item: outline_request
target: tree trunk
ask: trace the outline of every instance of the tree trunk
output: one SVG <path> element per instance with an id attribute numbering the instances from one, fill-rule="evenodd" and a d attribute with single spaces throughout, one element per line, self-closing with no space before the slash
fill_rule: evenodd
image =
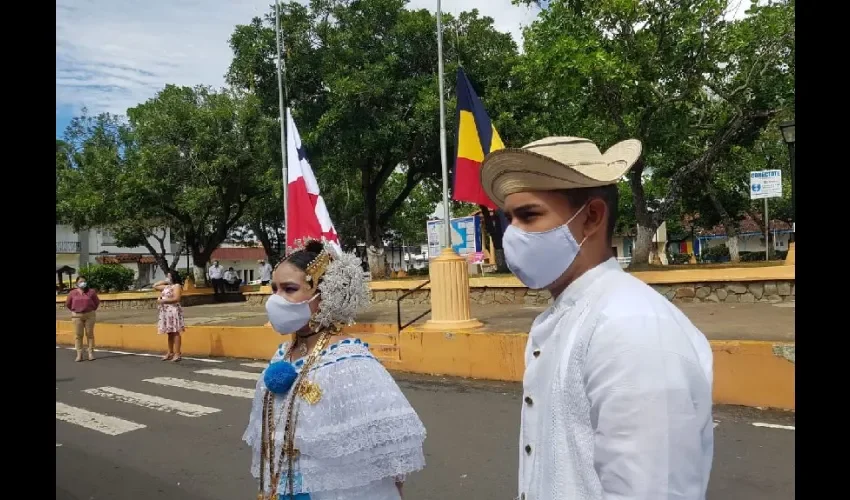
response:
<path id="1" fill-rule="evenodd" d="M 372 279 L 375 280 L 386 279 L 386 261 L 385 250 L 382 245 L 378 247 L 372 245 L 368 245 L 366 250 L 367 256 L 367 260 Z"/>
<path id="2" fill-rule="evenodd" d="M 726 244 L 729 250 L 730 256 L 730 261 L 734 263 L 740 262 L 739 243 L 737 234 L 730 236 L 727 228 L 727 240 Z"/>
<path id="3" fill-rule="evenodd" d="M 720 217 L 726 233 L 727 239 L 726 245 L 730 254 L 730 261 L 734 263 L 740 262 L 740 256 L 738 246 L 738 233 L 736 225 L 732 218 L 721 202 L 710 179 L 706 183 L 706 190 L 710 200 L 715 210 Z"/>
<path id="4" fill-rule="evenodd" d="M 206 287 L 210 287 L 211 283 L 208 278 L 206 270 L 206 265 L 209 261 L 212 252 L 202 251 L 200 249 L 194 248 L 192 251 L 193 267 L 195 282 L 196 284 L 200 283 L 204 283 Z"/>
<path id="5" fill-rule="evenodd" d="M 657 257 L 657 250 L 652 240 L 657 228 L 652 227 L 648 227 L 638 224 L 637 226 L 636 237 L 630 267 L 635 266 L 643 266 L 652 263 L 653 256 Z"/>

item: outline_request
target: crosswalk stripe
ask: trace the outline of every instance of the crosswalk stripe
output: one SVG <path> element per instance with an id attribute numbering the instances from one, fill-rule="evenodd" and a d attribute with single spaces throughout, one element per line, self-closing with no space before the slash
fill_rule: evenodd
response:
<path id="1" fill-rule="evenodd" d="M 103 349 L 94 349 L 95 352 L 107 353 L 123 355 L 139 356 L 144 357 L 161 358 L 162 354 L 151 353 L 133 352 L 122 351 Z M 183 356 L 182 359 L 209 363 L 221 363 L 224 361 L 208 358 L 201 358 L 187 357 Z M 65 347 L 65 349 L 74 350 L 74 347 Z M 56 348 L 60 349 L 61 347 L 57 345 Z"/>
<path id="2" fill-rule="evenodd" d="M 183 379 L 167 377 L 154 377 L 156 378 L 146 379 L 142 381 L 156 384 L 193 390 L 215 394 L 252 399 L 254 396 L 254 389 L 192 381 Z"/>
<path id="3" fill-rule="evenodd" d="M 111 416 L 93 412 L 83 409 L 74 407 L 60 402 L 56 402 L 56 419 L 109 435 L 114 436 L 140 429 L 146 428 L 145 425 Z"/>
<path id="4" fill-rule="evenodd" d="M 252 368 L 256 368 L 265 369 L 268 365 L 270 363 L 264 362 L 253 362 L 251 363 L 241 363 L 241 366 Z"/>
<path id="5" fill-rule="evenodd" d="M 174 400 L 159 397 L 125 390 L 118 388 L 109 386 L 83 390 L 85 393 L 106 398 L 112 400 L 144 407 L 158 411 L 176 414 L 187 417 L 198 417 L 218 412 L 220 409 Z"/>
<path id="6" fill-rule="evenodd" d="M 224 369 L 204 369 L 200 370 L 196 370 L 195 373 L 222 377 L 256 381 L 259 377 L 259 373 Z"/>

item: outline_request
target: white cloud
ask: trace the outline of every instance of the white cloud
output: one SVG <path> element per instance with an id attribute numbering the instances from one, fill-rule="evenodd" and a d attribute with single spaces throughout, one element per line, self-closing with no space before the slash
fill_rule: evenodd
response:
<path id="1" fill-rule="evenodd" d="M 224 76 L 231 59 L 231 52 L 227 42 L 235 26 L 249 22 L 252 17 L 265 15 L 274 0 L 155 0 L 133 1 L 97 0 L 58 0 L 56 10 L 56 85 L 57 119 L 62 109 L 76 115 L 82 107 L 87 107 L 90 113 L 108 112 L 124 114 L 126 109 L 150 98 L 167 83 L 182 85 L 204 84 L 219 87 L 224 84 Z M 512 5 L 510 0 L 448 0 L 443 2 L 443 11 L 453 13 L 478 8 L 482 15 L 493 17 L 497 28 L 511 33 L 519 43 L 522 26 L 531 22 L 537 11 Z M 410 7 L 436 9 L 436 0 L 411 0 Z"/>

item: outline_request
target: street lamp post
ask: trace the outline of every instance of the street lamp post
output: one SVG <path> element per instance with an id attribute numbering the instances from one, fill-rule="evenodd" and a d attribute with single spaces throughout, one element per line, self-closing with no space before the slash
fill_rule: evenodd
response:
<path id="1" fill-rule="evenodd" d="M 796 222 L 795 188 L 795 121 L 781 123 L 779 126 L 784 141 L 788 147 L 790 160 L 791 180 L 791 193 L 792 215 L 792 220 Z M 792 231 L 792 242 L 795 238 L 795 233 Z"/>

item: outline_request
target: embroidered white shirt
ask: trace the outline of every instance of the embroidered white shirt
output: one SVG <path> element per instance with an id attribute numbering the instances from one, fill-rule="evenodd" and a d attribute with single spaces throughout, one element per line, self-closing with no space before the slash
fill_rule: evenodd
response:
<path id="1" fill-rule="evenodd" d="M 623 271 L 613 258 L 587 272 L 569 286 L 533 324 L 526 349 L 519 465 L 519 499 L 529 500 L 704 500 L 713 456 L 712 385 L 712 351 L 706 338 L 679 309 L 643 282 Z"/>

